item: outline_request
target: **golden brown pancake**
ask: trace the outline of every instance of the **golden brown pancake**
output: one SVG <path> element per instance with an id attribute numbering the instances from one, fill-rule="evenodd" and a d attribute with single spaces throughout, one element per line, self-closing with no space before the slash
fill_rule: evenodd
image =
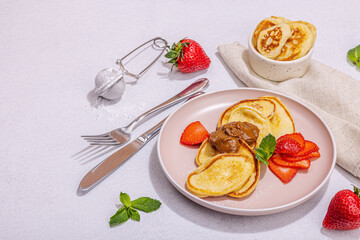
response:
<path id="1" fill-rule="evenodd" d="M 195 159 L 198 166 L 199 166 L 203 163 L 208 159 L 213 157 L 218 154 L 219 154 L 210 144 L 208 139 L 205 140 L 201 143 L 203 144 L 201 144 L 196 156 L 196 159 Z"/>
<path id="2" fill-rule="evenodd" d="M 266 57 L 271 59 L 275 59 L 281 52 L 283 47 L 287 41 L 292 35 L 291 34 L 291 30 L 288 24 L 286 23 L 281 23 L 279 24 L 261 31 L 257 40 L 257 48 L 260 54 Z"/>
<path id="3" fill-rule="evenodd" d="M 224 153 L 220 154 L 210 143 L 207 138 L 201 145 L 196 156 L 196 162 L 199 167 L 187 177 L 187 187 L 191 192 L 200 197 L 228 195 L 237 198 L 241 198 L 246 196 L 253 192 L 256 187 L 260 177 L 260 163 L 255 157 L 253 149 L 244 140 L 239 140 L 240 147 L 237 153 Z M 279 98 L 271 96 L 265 96 L 255 99 L 251 99 L 243 100 L 231 106 L 224 111 L 219 119 L 218 127 L 233 121 L 246 121 L 255 124 L 260 130 L 256 145 L 257 147 L 264 136 L 270 133 L 277 138 L 285 134 L 291 133 L 295 132 L 295 126 L 291 115 L 289 111 Z"/>
<path id="4" fill-rule="evenodd" d="M 235 153 L 231 154 L 221 154 L 209 159 L 192 172 L 189 175 L 187 179 L 187 188 L 192 192 L 200 197 L 211 196 L 222 196 L 241 188 L 248 180 L 252 173 L 255 167 L 255 163 L 254 159 L 242 154 Z"/>
<path id="5" fill-rule="evenodd" d="M 256 158 L 255 161 L 255 166 L 254 170 L 246 183 L 239 189 L 235 191 L 228 194 L 228 196 L 234 197 L 237 198 L 241 198 L 246 196 L 253 192 L 255 189 L 257 184 L 258 184 L 260 177 L 260 163 Z"/>
<path id="6" fill-rule="evenodd" d="M 243 141 L 240 142 L 241 147 L 239 149 L 238 153 L 249 157 L 254 159 L 255 166 L 249 178 L 242 187 L 228 194 L 228 195 L 232 197 L 241 198 L 246 196 L 252 192 L 254 191 L 259 180 L 260 176 L 260 165 L 259 161 L 255 158 L 255 155 L 252 149 Z M 205 162 L 209 159 L 219 154 L 210 144 L 208 140 L 207 139 L 201 144 L 200 148 L 196 157 L 196 161 L 198 165 L 199 166 Z"/>
<path id="7" fill-rule="evenodd" d="M 273 101 L 276 105 L 276 110 L 274 116 L 270 121 L 272 126 L 272 129 L 271 133 L 276 137 L 274 138 L 278 138 L 283 135 L 296 132 L 295 131 L 295 125 L 292 116 L 287 108 L 281 101 L 279 98 L 271 96 L 263 96 L 265 97 L 260 97 L 260 99 L 267 99 Z"/>
<path id="8" fill-rule="evenodd" d="M 291 36 L 287 41 L 283 47 L 282 46 L 281 52 L 276 58 L 276 60 L 285 61 L 289 61 L 297 59 L 303 56 L 310 50 L 313 45 L 314 39 L 312 31 L 306 24 L 298 22 L 291 22 L 287 24 L 290 26 L 291 32 Z"/>
<path id="9" fill-rule="evenodd" d="M 284 19 L 286 18 L 276 17 L 271 17 L 263 20 L 258 24 L 254 31 L 253 38 L 252 40 L 254 48 L 257 49 L 257 41 L 261 31 L 262 31 L 280 23 L 284 22 Z"/>
<path id="10" fill-rule="evenodd" d="M 247 106 L 253 108 L 258 111 L 262 113 L 260 114 L 265 118 L 270 119 L 273 117 L 275 110 L 275 105 L 271 100 L 265 99 L 245 99 L 234 104 L 227 108 L 221 115 L 219 119 L 218 126 L 219 127 L 229 122 L 229 118 L 232 112 L 237 108 L 243 106 Z"/>
<path id="11" fill-rule="evenodd" d="M 313 41 L 312 45 L 313 45 L 316 39 L 317 32 L 315 26 L 313 24 L 303 21 L 294 21 L 294 23 L 302 23 L 308 26 L 310 29 L 313 35 Z"/>

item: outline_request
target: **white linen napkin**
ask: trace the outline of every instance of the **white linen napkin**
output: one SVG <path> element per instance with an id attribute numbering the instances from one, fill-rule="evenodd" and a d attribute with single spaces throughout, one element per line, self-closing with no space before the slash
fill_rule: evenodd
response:
<path id="1" fill-rule="evenodd" d="M 249 65 L 248 56 L 248 49 L 240 43 L 236 42 L 231 44 L 226 44 L 218 46 L 218 50 L 224 61 L 240 80 L 249 87 L 268 89 L 280 92 L 289 95 L 302 102 L 312 109 L 324 119 L 329 126 L 335 138 L 337 149 L 337 164 L 344 168 L 355 176 L 360 178 L 360 81 L 353 78 L 337 70 L 323 64 L 317 61 L 313 60 L 309 69 L 303 77 L 290 79 L 282 82 L 276 82 L 264 79 L 255 73 Z"/>

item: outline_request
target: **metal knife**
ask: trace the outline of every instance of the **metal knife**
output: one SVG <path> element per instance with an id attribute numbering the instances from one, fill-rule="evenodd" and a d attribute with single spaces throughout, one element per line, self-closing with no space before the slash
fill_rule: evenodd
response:
<path id="1" fill-rule="evenodd" d="M 79 185 L 79 190 L 83 191 L 87 191 L 99 183 L 111 174 L 125 161 L 131 157 L 143 147 L 147 143 L 155 136 L 159 133 L 162 125 L 165 121 L 167 117 L 147 131 L 131 142 L 123 147 L 106 159 L 100 163 L 87 173 L 81 181 Z M 198 96 L 205 92 L 199 92 L 188 99 Z"/>

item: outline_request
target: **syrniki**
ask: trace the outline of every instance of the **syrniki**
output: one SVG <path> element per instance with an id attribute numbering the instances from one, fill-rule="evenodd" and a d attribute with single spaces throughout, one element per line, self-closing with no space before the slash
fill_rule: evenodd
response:
<path id="1" fill-rule="evenodd" d="M 253 44 L 255 49 L 257 49 L 257 40 L 260 34 L 260 32 L 264 30 L 274 26 L 280 23 L 290 21 L 286 19 L 281 17 L 276 17 L 272 16 L 272 17 L 262 20 L 257 26 L 254 32 L 253 37 Z"/>
<path id="2" fill-rule="evenodd" d="M 239 149 L 238 153 L 249 157 L 250 158 L 254 159 L 255 166 L 249 178 L 242 187 L 232 192 L 228 193 L 229 196 L 239 198 L 244 197 L 248 195 L 252 192 L 253 192 L 259 180 L 260 176 L 260 164 L 258 160 L 256 159 L 253 151 L 244 141 L 240 141 L 241 146 Z M 209 159 L 219 154 L 211 145 L 208 140 L 205 140 L 200 147 L 200 148 L 196 157 L 196 162 L 199 166 L 201 165 Z"/>
<path id="3" fill-rule="evenodd" d="M 294 21 L 294 23 L 301 23 L 307 25 L 310 29 L 313 35 L 313 43 L 312 43 L 313 45 L 316 39 L 317 32 L 315 26 L 313 24 L 303 21 Z"/>
<path id="4" fill-rule="evenodd" d="M 287 24 L 290 26 L 291 32 L 291 36 L 287 41 L 281 50 L 281 54 L 276 57 L 276 60 L 287 61 L 294 60 L 299 58 L 305 55 L 311 48 L 313 44 L 314 40 L 313 34 L 311 30 L 306 24 L 297 22 L 291 22 Z"/>
<path id="5" fill-rule="evenodd" d="M 263 20 L 257 25 L 252 36 L 252 43 L 255 49 L 262 55 L 268 58 L 281 61 L 291 61 L 305 56 L 314 45 L 316 37 L 316 29 L 314 25 L 304 21 L 291 21 L 285 18 L 272 16 Z"/>
<path id="6" fill-rule="evenodd" d="M 234 110 L 240 107 L 245 106 L 252 108 L 256 111 L 260 112 L 262 116 L 262 118 L 270 119 L 273 117 L 275 110 L 275 105 L 273 101 L 266 99 L 247 99 L 238 102 L 232 105 L 225 110 L 221 115 L 219 119 L 218 126 L 219 127 L 223 125 L 224 124 L 229 122 L 230 115 L 232 114 Z"/>
<path id="7" fill-rule="evenodd" d="M 266 96 L 253 99 L 247 99 L 236 103 L 226 109 L 220 116 L 218 125 L 215 131 L 210 133 L 209 138 L 203 141 L 196 156 L 196 161 L 198 168 L 187 177 L 187 187 L 189 191 L 200 197 L 227 195 L 236 198 L 241 198 L 247 196 L 255 190 L 260 178 L 260 162 L 255 158 L 254 148 L 258 147 L 263 137 L 270 133 L 277 138 L 285 134 L 295 132 L 295 126 L 291 114 L 279 98 L 270 96 Z"/>
<path id="8" fill-rule="evenodd" d="M 254 159 L 242 154 L 235 153 L 231 154 L 221 154 L 209 159 L 192 172 L 187 179 L 187 186 L 189 190 L 200 197 L 211 196 L 221 196 L 240 189 L 247 181 L 250 177 L 255 167 Z"/>
<path id="9" fill-rule="evenodd" d="M 284 23 L 279 24 L 261 31 L 257 40 L 257 48 L 260 54 L 271 59 L 274 59 L 280 54 L 283 47 L 287 41 L 291 36 L 291 30 L 288 24 Z"/>
<path id="10" fill-rule="evenodd" d="M 269 96 L 258 97 L 261 99 L 267 99 L 272 101 L 276 106 L 276 110 L 274 116 L 269 120 L 271 124 L 271 131 L 270 133 L 276 138 L 278 138 L 283 135 L 293 133 L 295 132 L 295 124 L 292 116 L 289 110 L 288 109 L 282 102 L 278 97 L 270 96 Z"/>

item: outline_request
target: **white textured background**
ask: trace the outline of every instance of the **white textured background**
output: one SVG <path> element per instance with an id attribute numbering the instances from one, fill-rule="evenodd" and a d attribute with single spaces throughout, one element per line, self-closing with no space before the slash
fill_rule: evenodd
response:
<path id="1" fill-rule="evenodd" d="M 210 78 L 211 84 L 206 92 L 242 87 L 242 83 L 232 74 L 219 57 L 216 49 L 218 45 L 238 41 L 246 45 L 248 37 L 260 20 L 271 15 L 282 16 L 294 20 L 304 20 L 316 25 L 318 34 L 313 58 L 342 71 L 360 80 L 360 71 L 349 64 L 346 59 L 346 52 L 359 44 L 360 1 L 356 0 L 348 1 L 310 0 L 302 1 L 163 1 L 4 1 L 0 1 L 0 127 L 1 131 L 0 156 L 0 239 L 344 239 L 360 239 L 360 230 L 344 232 L 322 229 L 321 224 L 332 196 L 339 190 L 350 187 L 350 183 L 360 184 L 359 180 L 337 166 L 327 185 L 316 195 L 304 204 L 286 212 L 262 217 L 245 217 L 228 215 L 209 210 L 192 202 L 180 194 L 167 180 L 159 166 L 155 138 L 136 155 L 96 188 L 84 196 L 77 195 L 76 190 L 80 180 L 91 168 L 104 158 L 94 151 L 84 156 L 80 152 L 88 146 L 79 135 L 101 133 L 126 124 L 136 116 L 175 94 L 200 76 Z M 172 42 L 187 36 L 196 40 L 202 45 L 212 61 L 209 71 L 185 75 L 177 72 L 169 74 L 169 69 L 162 58 L 134 85 L 128 85 L 125 93 L 119 103 L 99 109 L 92 108 L 91 93 L 97 72 L 106 67 L 114 67 L 114 61 L 138 45 L 156 36 L 161 36 Z M 133 198 L 147 196 L 159 199 L 163 204 L 158 211 L 149 214 L 141 213 L 141 222 L 129 221 L 121 226 L 110 228 L 107 221 L 116 212 L 120 190 L 126 192 Z M 136 129 L 135 137 L 167 115 L 173 109 L 156 116 Z"/>

